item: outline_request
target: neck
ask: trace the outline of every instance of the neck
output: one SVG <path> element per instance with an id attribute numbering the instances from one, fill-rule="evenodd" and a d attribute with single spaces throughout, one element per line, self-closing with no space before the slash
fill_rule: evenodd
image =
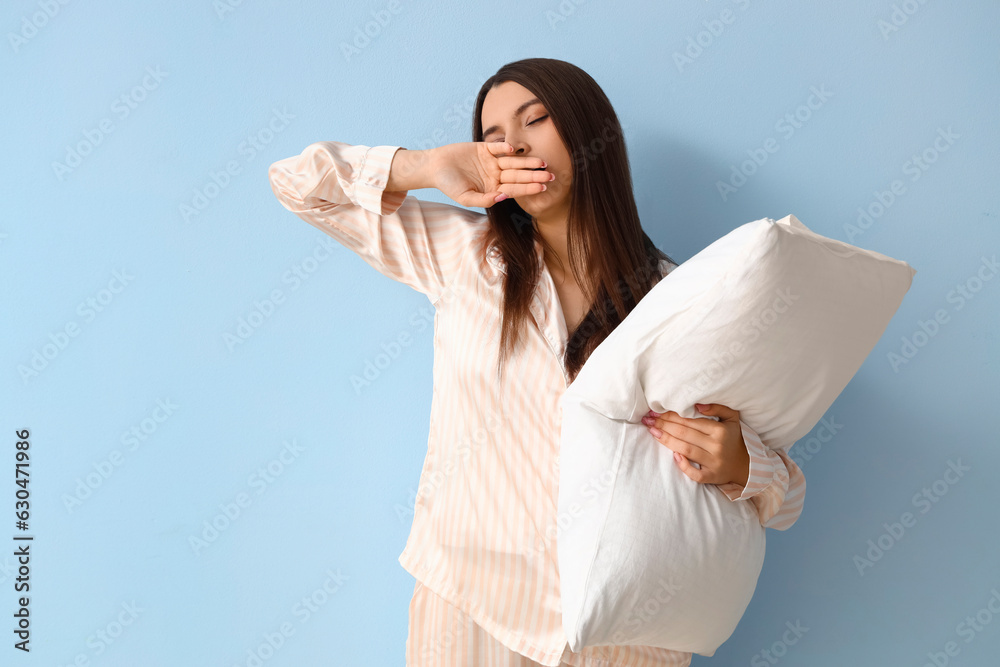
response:
<path id="1" fill-rule="evenodd" d="M 534 217 L 536 233 L 540 235 L 552 250 L 546 252 L 544 260 L 552 275 L 561 280 L 562 277 L 571 275 L 568 254 L 568 211 L 561 210 Z"/>

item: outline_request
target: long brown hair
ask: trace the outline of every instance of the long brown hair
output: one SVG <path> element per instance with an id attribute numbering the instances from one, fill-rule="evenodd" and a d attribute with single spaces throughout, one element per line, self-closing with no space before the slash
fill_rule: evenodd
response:
<path id="1" fill-rule="evenodd" d="M 668 255 L 657 248 L 642 229 L 634 199 L 629 162 L 621 125 L 610 101 L 593 78 L 577 66 L 561 60 L 545 58 L 529 58 L 505 64 L 480 87 L 473 116 L 473 141 L 483 142 L 482 109 L 487 92 L 505 81 L 514 81 L 532 92 L 543 104 L 571 156 L 573 166 L 568 225 L 568 249 L 570 270 L 590 306 L 586 316 L 570 334 L 563 360 L 571 382 L 589 356 L 662 276 L 659 264 L 664 259 L 676 265 Z M 498 248 L 507 267 L 503 285 L 502 319 L 498 373 L 501 379 L 504 362 L 519 342 L 542 271 L 534 247 L 537 238 L 548 255 L 552 249 L 537 232 L 531 216 L 511 197 L 486 209 L 488 228 L 482 237 L 481 258 L 490 246 Z"/>

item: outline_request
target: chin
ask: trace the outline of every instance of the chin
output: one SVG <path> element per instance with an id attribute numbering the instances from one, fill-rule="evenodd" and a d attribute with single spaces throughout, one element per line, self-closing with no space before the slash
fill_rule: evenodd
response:
<path id="1" fill-rule="evenodd" d="M 546 190 L 536 193 L 524 195 L 513 198 L 519 203 L 524 202 L 527 206 L 521 205 L 525 210 L 530 212 L 528 207 L 538 210 L 540 206 L 544 208 L 547 208 L 552 205 L 551 203 L 541 204 L 537 204 L 534 202 L 538 202 L 540 197 L 545 198 L 544 195 L 548 195 L 552 191 Z"/>
<path id="2" fill-rule="evenodd" d="M 541 206 L 536 203 L 537 202 L 536 195 L 527 195 L 520 197 L 514 199 L 524 211 L 530 215 L 535 216 L 549 207 L 546 206 Z"/>

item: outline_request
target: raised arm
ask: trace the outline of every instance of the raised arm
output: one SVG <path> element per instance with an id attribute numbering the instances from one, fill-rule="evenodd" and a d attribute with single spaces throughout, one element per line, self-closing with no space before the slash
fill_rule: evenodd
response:
<path id="1" fill-rule="evenodd" d="M 460 260 L 474 235 L 486 223 L 485 215 L 447 204 L 419 200 L 406 194 L 409 188 L 432 187 L 432 162 L 427 151 L 409 151 L 399 146 L 383 145 L 371 147 L 332 141 L 321 141 L 310 145 L 299 155 L 277 161 L 269 167 L 269 179 L 275 195 L 284 207 L 354 252 L 381 273 L 426 295 L 434 303 L 444 293 L 457 272 Z"/>

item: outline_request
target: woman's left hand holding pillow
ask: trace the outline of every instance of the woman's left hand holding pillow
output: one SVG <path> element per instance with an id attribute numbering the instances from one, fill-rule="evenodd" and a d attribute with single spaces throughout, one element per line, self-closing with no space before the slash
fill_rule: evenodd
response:
<path id="1" fill-rule="evenodd" d="M 716 484 L 725 487 L 730 485 L 737 490 L 742 490 L 749 479 L 750 456 L 742 434 L 739 412 L 721 404 L 695 404 L 696 409 L 704 415 L 718 417 L 719 421 L 699 417 L 685 418 L 672 411 L 661 413 L 649 412 L 642 420 L 656 440 L 674 452 L 673 458 L 683 472 L 695 482 Z M 692 460 L 700 465 L 700 469 L 691 465 Z"/>

